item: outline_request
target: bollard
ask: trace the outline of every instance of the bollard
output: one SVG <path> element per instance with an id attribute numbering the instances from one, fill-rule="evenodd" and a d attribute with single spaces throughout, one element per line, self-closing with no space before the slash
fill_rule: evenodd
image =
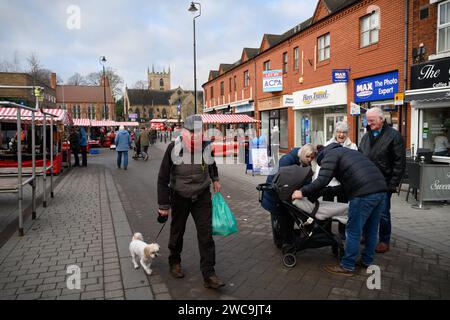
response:
<path id="1" fill-rule="evenodd" d="M 425 158 L 426 157 L 422 156 L 420 158 L 420 163 L 419 180 L 420 178 L 419 187 L 420 192 L 419 195 L 419 201 L 417 204 L 413 205 L 412 206 L 413 209 L 425 210 L 429 210 L 430 208 L 424 206 L 423 203 L 423 189 L 424 191 L 423 181 L 422 176 L 423 178 L 423 167 L 425 163 Z"/>

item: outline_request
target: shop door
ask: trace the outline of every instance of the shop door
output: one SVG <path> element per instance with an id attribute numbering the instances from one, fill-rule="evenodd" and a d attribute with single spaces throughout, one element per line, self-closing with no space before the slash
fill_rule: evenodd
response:
<path id="1" fill-rule="evenodd" d="M 269 151 L 269 155 L 272 155 L 271 145 L 274 143 L 279 144 L 280 142 L 280 127 L 279 110 L 274 110 L 270 112 L 269 123 L 269 147 L 268 145 Z M 273 130 L 276 126 L 278 130 Z"/>

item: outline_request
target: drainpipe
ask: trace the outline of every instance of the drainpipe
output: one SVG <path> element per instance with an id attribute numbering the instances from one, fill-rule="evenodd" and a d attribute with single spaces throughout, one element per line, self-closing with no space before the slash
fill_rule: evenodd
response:
<path id="1" fill-rule="evenodd" d="M 404 26 L 405 24 L 404 43 L 404 92 L 406 92 L 408 85 L 408 53 L 409 31 L 409 0 L 405 0 L 405 11 Z M 405 145 L 406 145 L 407 129 L 408 128 L 407 123 L 407 104 L 404 100 L 402 107 L 400 115 L 400 120 L 405 122 L 400 124 L 402 128 L 401 130 Z"/>

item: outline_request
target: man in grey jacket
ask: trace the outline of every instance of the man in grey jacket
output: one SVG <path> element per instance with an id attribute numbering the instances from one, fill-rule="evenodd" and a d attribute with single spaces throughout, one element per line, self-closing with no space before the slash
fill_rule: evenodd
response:
<path id="1" fill-rule="evenodd" d="M 197 236 L 201 260 L 200 265 L 205 287 L 217 289 L 225 284 L 216 276 L 214 268 L 215 262 L 215 246 L 212 234 L 212 205 L 210 189 L 211 181 L 215 192 L 219 192 L 221 188 L 216 164 L 211 157 L 204 157 L 210 147 L 202 141 L 202 123 L 201 116 L 196 115 L 186 118 L 181 136 L 169 144 L 162 161 L 158 177 L 158 193 L 159 215 L 164 216 L 171 214 L 171 224 L 169 246 L 170 253 L 169 262 L 171 275 L 176 278 L 184 278 L 184 273 L 181 267 L 181 254 L 183 246 L 183 238 L 188 217 L 191 213 L 197 229 Z"/>

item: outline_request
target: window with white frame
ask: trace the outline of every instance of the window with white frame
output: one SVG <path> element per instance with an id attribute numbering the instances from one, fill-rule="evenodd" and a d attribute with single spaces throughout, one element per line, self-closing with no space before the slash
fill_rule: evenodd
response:
<path id="1" fill-rule="evenodd" d="M 222 82 L 224 81 L 220 82 L 220 95 L 223 96 L 224 96 L 224 82 Z"/>
<path id="2" fill-rule="evenodd" d="M 298 70 L 299 68 L 299 48 L 297 47 L 295 48 L 294 49 L 294 70 Z"/>
<path id="3" fill-rule="evenodd" d="M 318 39 L 318 61 L 322 61 L 330 58 L 330 34 L 328 33 L 323 36 L 319 38 Z"/>
<path id="4" fill-rule="evenodd" d="M 268 61 L 265 61 L 263 65 L 264 69 L 264 71 L 266 71 L 270 70 L 270 60 L 266 60 Z"/>
<path id="5" fill-rule="evenodd" d="M 446 1 L 439 4 L 438 9 L 438 33 L 437 38 L 438 36 L 438 44 L 437 49 L 438 53 L 446 52 L 450 50 L 450 1 Z"/>
<path id="6" fill-rule="evenodd" d="M 377 10 L 370 14 L 365 16 L 360 19 L 360 48 L 365 47 L 377 43 L 379 38 L 379 28 L 380 24 L 379 22 L 380 18 L 379 11 Z"/>

